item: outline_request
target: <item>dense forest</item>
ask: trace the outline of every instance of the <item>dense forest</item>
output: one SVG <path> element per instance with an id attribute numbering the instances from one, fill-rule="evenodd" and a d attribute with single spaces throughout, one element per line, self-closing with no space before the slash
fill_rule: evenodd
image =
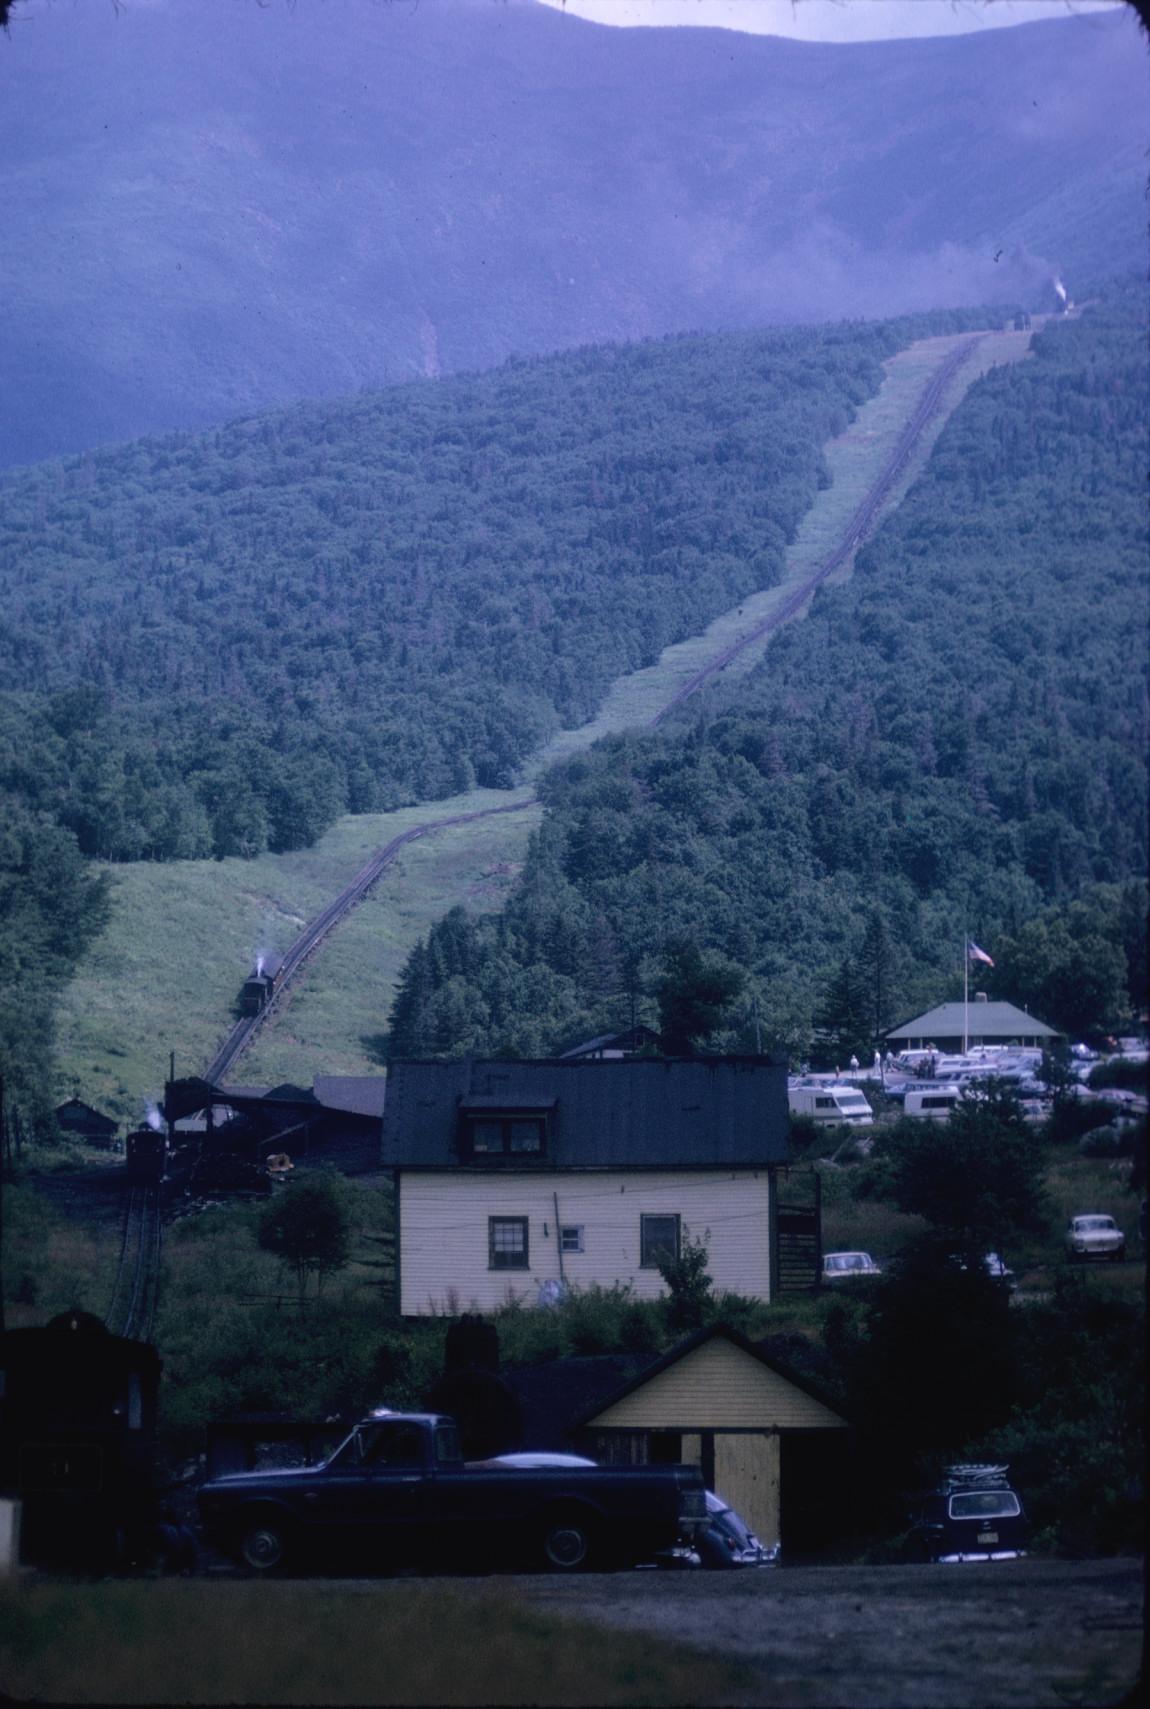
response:
<path id="1" fill-rule="evenodd" d="M 240 421 L 206 435 L 144 442 L 30 470 L 5 481 L 0 547 L 0 679 L 8 688 L 0 786 L 61 819 L 86 853 L 116 860 L 252 853 L 309 844 L 335 817 L 512 781 L 518 763 L 558 724 L 584 721 L 613 677 L 643 664 L 747 593 L 779 578 L 786 543 L 824 475 L 820 446 L 879 385 L 881 360 L 906 337 L 906 327 L 854 327 L 676 340 L 510 364 L 488 375 L 392 391 Z"/>
<path id="2" fill-rule="evenodd" d="M 1002 950 L 991 990 L 1046 1007 L 1048 1019 L 1070 1031 L 1141 1003 L 1145 976 L 1146 625 L 1145 514 L 1147 364 L 1142 291 L 1131 288 L 1036 336 L 1032 360 L 987 374 L 958 409 L 909 497 L 860 554 L 851 584 L 820 593 L 808 620 L 785 631 L 753 677 L 723 689 L 658 733 L 611 738 L 548 774 L 541 789 L 549 812 L 504 915 L 474 923 L 457 910 L 410 957 L 392 1020 L 393 1052 L 539 1051 L 654 1011 L 667 948 L 684 936 L 744 973 L 743 994 L 715 1042 L 745 1048 L 769 1039 L 802 1054 L 820 1039 L 843 1048 L 958 988 L 965 931 Z"/>
<path id="3" fill-rule="evenodd" d="M 0 487 L 0 790 L 59 819 L 86 854 L 113 860 L 246 856 L 309 845 L 343 811 L 370 811 L 512 781 L 519 764 L 553 728 L 586 720 L 615 676 L 640 666 L 782 571 L 785 547 L 826 472 L 820 447 L 879 385 L 883 358 L 923 331 L 987 323 L 987 310 L 818 329 L 674 339 L 511 363 L 490 374 L 390 390 L 235 422 L 210 434 L 149 440 L 8 475 Z"/>

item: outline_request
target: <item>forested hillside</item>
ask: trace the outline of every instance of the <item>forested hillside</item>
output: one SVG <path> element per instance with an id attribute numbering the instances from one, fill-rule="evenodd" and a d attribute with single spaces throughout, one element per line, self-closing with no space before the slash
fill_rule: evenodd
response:
<path id="1" fill-rule="evenodd" d="M 150 440 L 9 475 L 0 485 L 0 718 L 0 786 L 73 830 L 84 853 L 115 860 L 249 854 L 308 845 L 335 817 L 512 781 L 518 764 L 553 728 L 588 718 L 612 677 L 637 667 L 782 572 L 784 548 L 825 473 L 820 446 L 880 384 L 882 358 L 915 333 L 910 322 L 666 340 L 510 364 L 488 375 L 403 388 L 236 422 L 211 434 Z"/>
<path id="2" fill-rule="evenodd" d="M 865 1037 L 921 1003 L 956 993 L 964 929 L 991 947 L 1009 935 L 1020 997 L 1062 991 L 1053 1022 L 1082 1025 L 1066 966 L 1105 968 L 1090 1000 L 1117 1014 L 1142 1001 L 1145 946 L 1145 846 L 1147 357 L 1143 294 L 1137 286 L 1037 335 L 1032 360 L 990 373 L 972 389 L 939 440 L 923 478 L 859 557 L 851 584 L 819 595 L 808 620 L 783 632 L 757 673 L 656 734 L 611 739 L 546 776 L 542 790 L 549 812 L 505 916 L 472 923 L 457 911 L 411 957 L 393 1019 L 393 1051 L 545 1050 L 626 1018 L 657 979 L 664 946 L 683 933 L 736 963 L 749 977 L 725 1043 L 749 1046 L 757 1031 L 805 1052 L 817 1025 L 836 1038 Z M 1027 923 L 1053 907 L 1028 955 Z M 1037 968 L 1058 944 L 1065 966 Z"/>
<path id="3" fill-rule="evenodd" d="M 4 207 L 5 313 L 0 319 L 0 464 L 22 463 L 150 433 L 210 426 L 237 413 L 404 379 L 492 366 L 508 357 L 672 332 L 891 314 L 1049 290 L 1057 271 L 1080 299 L 1093 279 L 1146 263 L 1147 53 L 1132 8 L 962 36 L 839 45 L 698 29 L 612 29 L 524 0 L 226 0 L 84 1 L 22 0 L 0 42 L 0 203 Z"/>

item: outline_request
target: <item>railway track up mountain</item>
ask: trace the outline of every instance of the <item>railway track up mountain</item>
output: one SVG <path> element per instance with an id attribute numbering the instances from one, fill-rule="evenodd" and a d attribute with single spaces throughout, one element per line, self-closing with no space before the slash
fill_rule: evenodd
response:
<path id="1" fill-rule="evenodd" d="M 160 1191 L 158 1185 L 134 1185 L 131 1190 L 125 1210 L 122 1235 L 115 1276 L 105 1322 L 112 1333 L 145 1341 L 150 1335 L 157 1302 L 162 1234 Z"/>
<path id="2" fill-rule="evenodd" d="M 936 369 L 922 391 L 886 463 L 856 509 L 832 552 L 820 562 L 816 570 L 765 618 L 716 655 L 673 694 L 649 721 L 649 727 L 658 727 L 677 707 L 715 678 L 738 655 L 787 623 L 802 610 L 819 586 L 846 564 L 873 526 L 883 506 L 906 469 L 924 432 L 933 420 L 955 375 L 972 357 L 984 335 L 975 333 L 958 345 Z M 396 836 L 367 862 L 352 880 L 304 930 L 285 954 L 275 996 L 256 1014 L 238 1022 L 203 1072 L 205 1080 L 218 1084 L 279 1007 L 283 993 L 322 942 L 395 861 L 403 847 L 437 831 L 504 814 L 520 812 L 538 804 L 533 794 L 508 804 L 425 821 Z"/>

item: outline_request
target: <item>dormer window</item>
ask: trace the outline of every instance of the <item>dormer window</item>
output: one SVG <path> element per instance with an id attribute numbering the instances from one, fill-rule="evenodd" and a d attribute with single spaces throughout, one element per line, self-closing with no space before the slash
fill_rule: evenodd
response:
<path id="1" fill-rule="evenodd" d="M 553 1105 L 522 1108 L 498 1107 L 494 1099 L 477 1098 L 463 1099 L 461 1106 L 461 1149 L 463 1158 L 476 1161 L 521 1159 L 525 1161 L 546 1156 L 550 1110 Z"/>

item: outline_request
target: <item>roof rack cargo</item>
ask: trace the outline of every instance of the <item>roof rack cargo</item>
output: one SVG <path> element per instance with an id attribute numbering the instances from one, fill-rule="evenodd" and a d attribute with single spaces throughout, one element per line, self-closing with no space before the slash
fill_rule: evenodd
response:
<path id="1" fill-rule="evenodd" d="M 1008 1464 L 971 1463 L 950 1465 L 944 1468 L 943 1481 L 946 1490 L 985 1488 L 1000 1488 L 1007 1485 Z"/>

